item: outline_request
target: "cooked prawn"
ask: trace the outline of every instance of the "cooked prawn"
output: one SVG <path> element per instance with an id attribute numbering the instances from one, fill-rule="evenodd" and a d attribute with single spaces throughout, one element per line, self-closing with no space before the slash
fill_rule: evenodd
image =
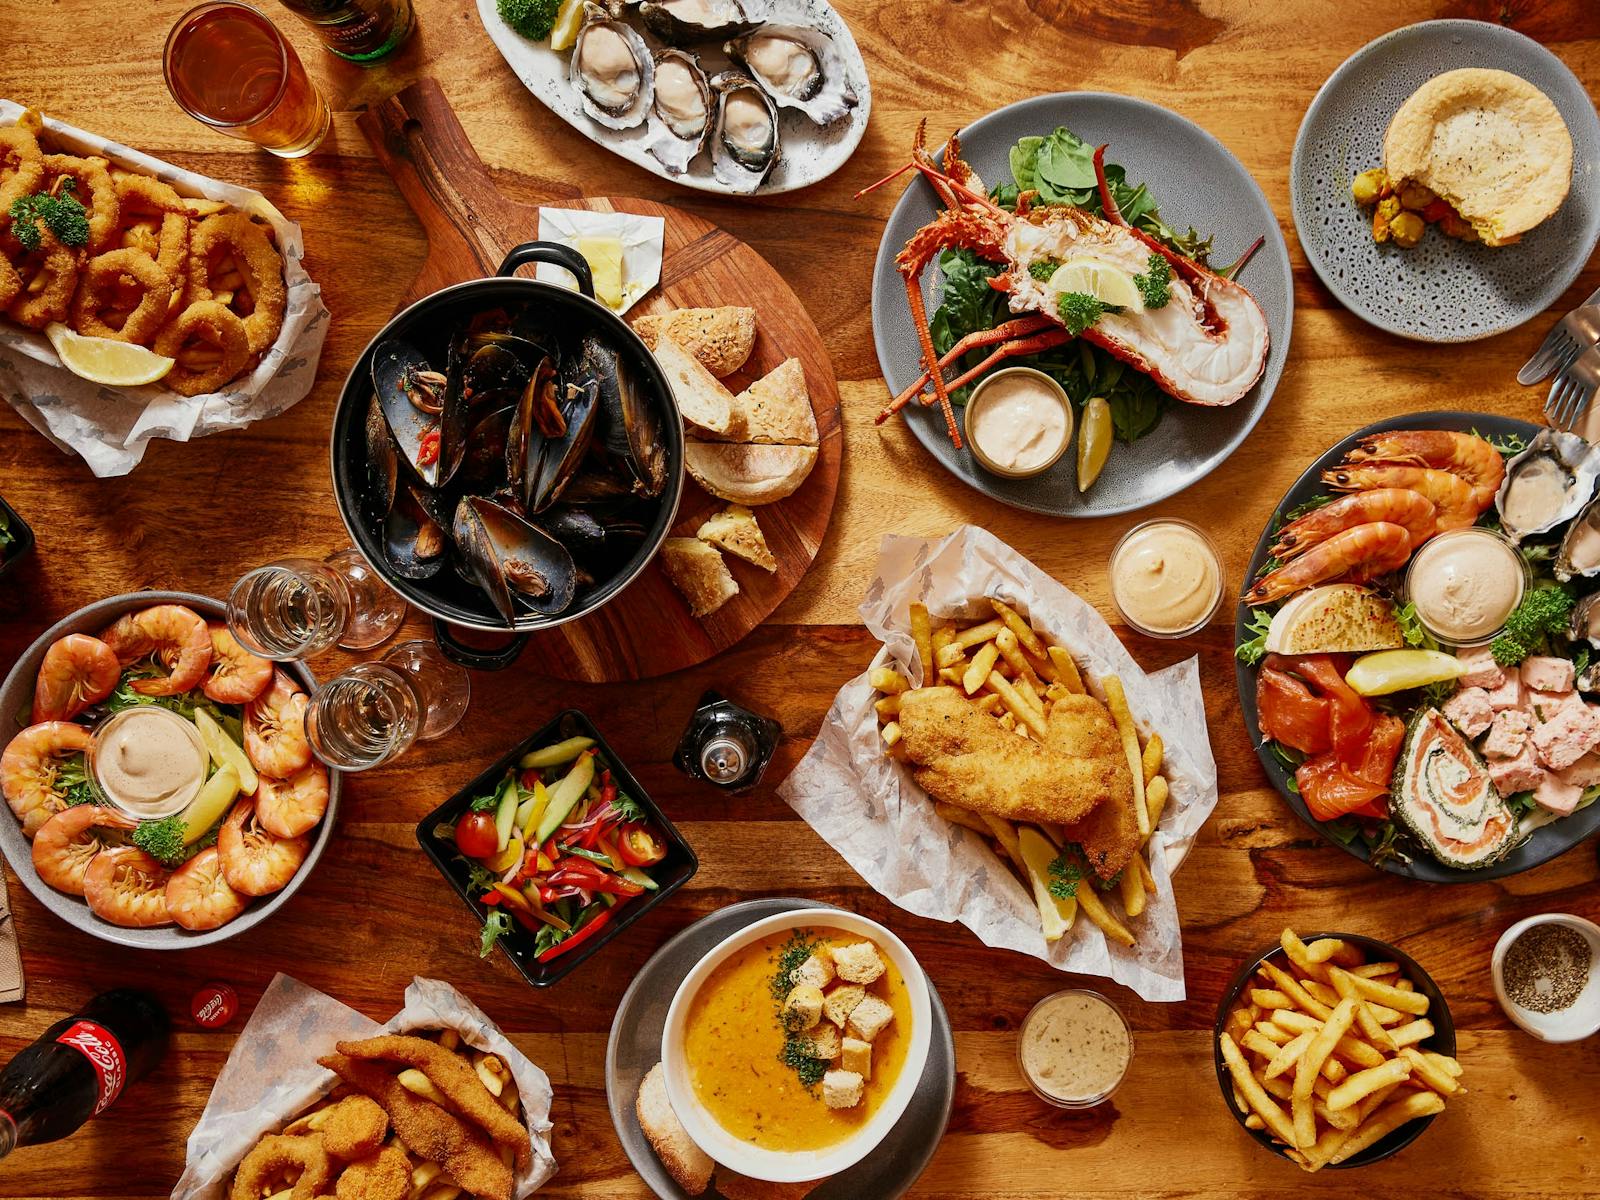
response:
<path id="1" fill-rule="evenodd" d="M 249 896 L 263 896 L 277 891 L 285 886 L 304 862 L 311 846 L 308 837 L 278 838 L 262 827 L 257 816 L 253 799 L 247 798 L 239 801 L 219 832 L 217 848 L 226 882 L 236 891 Z"/>
<path id="2" fill-rule="evenodd" d="M 306 696 L 285 673 L 274 669 L 271 685 L 260 696 L 246 704 L 243 733 L 245 748 L 252 764 L 260 774 L 285 780 L 307 766 L 312 761 L 312 750 L 305 731 L 304 716 L 308 701 Z"/>
<path id="3" fill-rule="evenodd" d="M 95 857 L 107 846 L 96 830 L 130 831 L 136 827 L 136 821 L 114 810 L 92 804 L 82 804 L 65 810 L 52 817 L 38 830 L 31 848 L 32 862 L 40 878 L 52 888 L 75 895 L 84 895 L 86 873 Z"/>
<path id="4" fill-rule="evenodd" d="M 0 755 L 0 788 L 12 811 L 22 823 L 24 832 L 31 840 L 50 817 L 69 807 L 69 799 L 59 785 L 59 773 L 66 759 L 87 752 L 93 741 L 89 731 L 81 726 L 67 722 L 50 721 L 29 726 L 15 736 Z"/>
<path id="5" fill-rule="evenodd" d="M 272 661 L 255 655 L 244 649 L 224 623 L 208 623 L 208 628 L 212 649 L 212 671 L 203 688 L 206 696 L 221 703 L 244 704 L 259 697 L 271 685 L 274 668 Z"/>
<path id="6" fill-rule="evenodd" d="M 1505 474 L 1505 459 L 1486 439 L 1471 434 L 1439 430 L 1403 430 L 1376 434 L 1363 438 L 1346 456 L 1347 464 L 1374 461 L 1417 465 L 1449 472 L 1465 479 L 1473 488 L 1480 513 L 1493 502 Z"/>
<path id="7" fill-rule="evenodd" d="M 1351 492 L 1401 487 L 1419 493 L 1436 505 L 1434 533 L 1471 526 L 1483 510 L 1478 504 L 1474 487 L 1462 477 L 1437 469 L 1389 463 L 1369 462 L 1336 467 L 1323 472 L 1322 481 L 1338 491 Z"/>
<path id="8" fill-rule="evenodd" d="M 314 761 L 287 779 L 280 780 L 265 776 L 260 776 L 255 797 L 257 816 L 262 827 L 276 837 L 293 838 L 308 832 L 318 824 L 326 812 L 329 800 L 329 777 L 327 769 L 319 762 Z"/>
<path id="9" fill-rule="evenodd" d="M 105 849 L 92 860 L 85 875 L 85 897 L 91 912 L 110 923 L 126 927 L 152 927 L 172 923 L 165 899 L 165 891 L 170 873 L 161 863 L 144 851 L 132 846 Z"/>
<path id="10" fill-rule="evenodd" d="M 103 641 L 84 634 L 70 634 L 53 643 L 46 651 L 39 667 L 31 715 L 32 724 L 50 721 L 69 721 L 113 693 L 120 678 L 120 666 L 115 655 Z"/>
<path id="11" fill-rule="evenodd" d="M 1376 522 L 1388 522 L 1406 527 L 1414 548 L 1434 533 L 1436 506 L 1420 493 L 1401 488 L 1381 488 L 1351 494 L 1333 501 L 1289 523 L 1280 529 L 1270 551 L 1271 556 L 1285 561 L 1302 553 L 1337 533 L 1361 524 Z"/>
<path id="12" fill-rule="evenodd" d="M 185 605 L 162 604 L 124 615 L 102 633 L 102 640 L 111 648 L 121 666 L 127 667 L 150 655 L 170 672 L 166 677 L 135 680 L 131 685 L 134 690 L 144 695 L 163 696 L 182 694 L 200 685 L 211 662 L 212 648 L 210 633 L 203 618 Z"/>
<path id="13" fill-rule="evenodd" d="M 168 913 L 179 926 L 192 931 L 216 929 L 237 917 L 250 903 L 249 897 L 240 894 L 228 883 L 222 868 L 219 852 L 216 847 L 209 847 L 190 859 L 173 874 L 166 884 L 165 902 Z"/>
<path id="14" fill-rule="evenodd" d="M 1403 526 L 1387 522 L 1369 522 L 1336 533 L 1304 554 L 1260 579 L 1244 594 L 1244 603 L 1253 605 L 1270 603 L 1308 587 L 1331 581 L 1364 582 L 1401 567 L 1410 555 L 1412 538 Z"/>

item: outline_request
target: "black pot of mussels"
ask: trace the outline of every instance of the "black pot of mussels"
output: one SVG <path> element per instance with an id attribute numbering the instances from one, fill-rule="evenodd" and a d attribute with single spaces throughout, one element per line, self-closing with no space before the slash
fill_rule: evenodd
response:
<path id="1" fill-rule="evenodd" d="M 536 241 L 513 248 L 495 275 L 442 289 L 396 314 L 364 350 L 341 391 L 332 432 L 332 475 L 340 514 L 359 552 L 396 592 L 434 618 L 435 637 L 446 656 L 474 669 L 500 669 L 514 662 L 531 633 L 583 617 L 609 602 L 643 571 L 668 535 L 682 494 L 684 449 L 681 419 L 667 379 L 637 334 L 595 298 L 588 265 L 576 250 Z M 536 261 L 564 266 L 578 278 L 580 291 L 513 274 L 519 267 Z M 489 651 L 460 642 L 452 627 L 512 636 Z"/>

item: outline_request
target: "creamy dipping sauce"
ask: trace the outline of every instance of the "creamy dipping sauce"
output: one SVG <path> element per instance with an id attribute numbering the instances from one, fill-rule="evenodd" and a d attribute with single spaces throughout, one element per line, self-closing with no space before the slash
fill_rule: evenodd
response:
<path id="1" fill-rule="evenodd" d="M 158 819 L 181 811 L 194 797 L 205 780 L 209 757 L 194 725 L 177 714 L 153 705 L 129 709 L 109 719 L 97 730 L 90 758 L 95 780 L 109 801 L 123 812 L 140 819 Z"/>
<path id="2" fill-rule="evenodd" d="M 1104 998 L 1089 991 L 1063 991 L 1041 1001 L 1027 1017 L 1019 1034 L 1019 1059 L 1024 1073 L 1035 1090 L 1046 1098 L 1067 1106 L 1087 1106 L 1104 1100 L 1119 1084 L 1132 1058 L 1132 1037 L 1121 1014 Z"/>
<path id="3" fill-rule="evenodd" d="M 1126 620 L 1147 632 L 1167 636 L 1191 632 L 1209 620 L 1221 596 L 1221 567 L 1213 547 L 1197 529 L 1175 521 L 1154 521 L 1130 530 L 1114 552 L 1110 569 L 1114 601 Z"/>
<path id="4" fill-rule="evenodd" d="M 1068 411 L 1054 382 L 1031 368 L 998 373 L 984 382 L 970 401 L 967 422 L 969 437 L 981 457 L 1002 471 L 1018 475 L 1039 472 L 1059 458 L 1071 434 Z"/>
<path id="5" fill-rule="evenodd" d="M 1415 555 L 1406 576 L 1406 591 L 1424 625 L 1442 641 L 1455 645 L 1479 644 L 1498 633 L 1523 596 L 1526 580 L 1519 556 L 1502 537 L 1486 529 L 1469 528 L 1442 533 L 1428 541 Z"/>

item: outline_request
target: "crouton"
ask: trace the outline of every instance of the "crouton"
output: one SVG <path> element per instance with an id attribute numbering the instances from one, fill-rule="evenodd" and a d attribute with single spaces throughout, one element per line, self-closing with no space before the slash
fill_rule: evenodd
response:
<path id="1" fill-rule="evenodd" d="M 851 1108 L 859 1104 L 863 1096 L 864 1084 L 863 1078 L 855 1072 L 843 1070 L 831 1070 L 825 1073 L 822 1082 L 822 1093 L 824 1102 L 829 1108 L 836 1109 Z"/>
<path id="2" fill-rule="evenodd" d="M 813 954 L 791 973 L 790 979 L 793 985 L 807 984 L 819 988 L 825 988 L 834 981 L 835 973 L 831 959 Z"/>
<path id="3" fill-rule="evenodd" d="M 846 1025 L 847 1031 L 854 1037 L 870 1043 L 893 1019 L 893 1010 L 889 1004 L 875 996 L 867 995 L 852 1009 Z"/>
<path id="4" fill-rule="evenodd" d="M 843 946 L 830 947 L 839 978 L 848 982 L 868 985 L 883 975 L 885 968 L 875 946 L 870 941 Z"/>
<path id="5" fill-rule="evenodd" d="M 854 1072 L 862 1076 L 864 1080 L 871 1079 L 872 1043 L 852 1037 L 845 1037 L 842 1042 L 841 1067 L 845 1070 Z"/>
<path id="6" fill-rule="evenodd" d="M 823 1011 L 825 1018 L 839 1028 L 843 1029 L 853 1010 L 866 996 L 865 989 L 859 985 L 841 984 L 826 994 Z"/>
<path id="7" fill-rule="evenodd" d="M 823 1023 L 806 1035 L 807 1052 L 811 1057 L 831 1062 L 840 1056 L 842 1047 L 840 1031 L 830 1024 Z"/>
<path id="8" fill-rule="evenodd" d="M 640 1085 L 635 1107 L 641 1127 L 655 1152 L 677 1184 L 689 1195 L 700 1195 L 708 1189 L 715 1164 L 692 1140 L 673 1111 L 667 1096 L 662 1064 L 658 1062 L 647 1073 Z"/>
<path id="9" fill-rule="evenodd" d="M 783 1018 L 785 1026 L 791 1030 L 804 1030 L 813 1028 L 821 1020 L 824 997 L 820 988 L 809 984 L 801 984 L 790 991 L 783 1004 Z"/>

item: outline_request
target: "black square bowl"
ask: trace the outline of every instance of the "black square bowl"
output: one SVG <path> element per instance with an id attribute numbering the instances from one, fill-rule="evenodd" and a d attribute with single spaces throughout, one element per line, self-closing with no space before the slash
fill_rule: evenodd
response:
<path id="1" fill-rule="evenodd" d="M 33 549 L 35 542 L 35 537 L 31 528 L 4 499 L 0 496 L 0 521 L 10 533 L 13 544 L 0 560 L 0 576 L 4 576 L 13 566 Z"/>
<path id="2" fill-rule="evenodd" d="M 415 834 L 423 850 L 482 925 L 489 910 L 469 888 L 469 873 L 457 853 L 453 837 L 438 833 L 440 825 L 452 825 L 468 808 L 472 799 L 496 785 L 525 752 L 575 736 L 591 737 L 609 765 L 620 788 L 639 803 L 662 836 L 667 848 L 666 858 L 649 870 L 659 889 L 629 901 L 608 928 L 582 946 L 545 964 L 535 958 L 534 934 L 517 922 L 497 943 L 526 981 L 537 988 L 557 983 L 626 930 L 633 923 L 683 886 L 698 870 L 698 860 L 692 849 L 623 763 L 591 721 L 580 710 L 567 709 L 522 742 L 420 821 Z"/>

